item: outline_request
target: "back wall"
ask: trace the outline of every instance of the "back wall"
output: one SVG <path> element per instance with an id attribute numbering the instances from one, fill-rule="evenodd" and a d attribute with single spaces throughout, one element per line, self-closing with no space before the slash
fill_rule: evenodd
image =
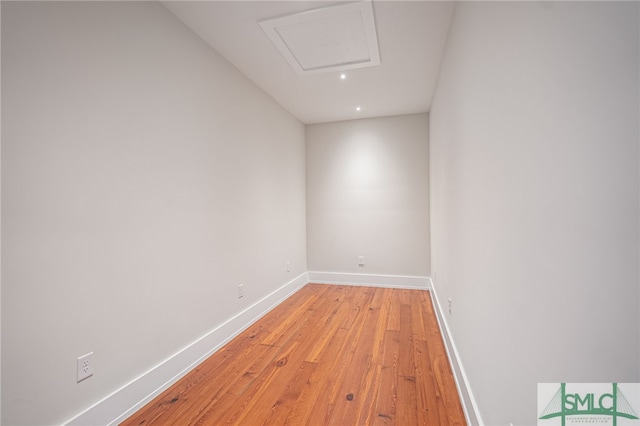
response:
<path id="1" fill-rule="evenodd" d="M 310 271 L 418 276 L 428 276 L 430 271 L 429 230 L 428 114 L 408 115 L 308 125 L 306 129 L 307 159 L 307 236 L 308 266 Z M 364 256 L 365 266 L 359 266 L 359 256 Z"/>

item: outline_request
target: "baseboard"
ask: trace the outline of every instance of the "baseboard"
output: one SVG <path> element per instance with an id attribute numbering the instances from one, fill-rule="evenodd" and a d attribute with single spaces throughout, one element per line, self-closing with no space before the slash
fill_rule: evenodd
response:
<path id="1" fill-rule="evenodd" d="M 451 334 L 441 305 L 438 299 L 436 290 L 431 278 L 429 278 L 432 297 L 432 301 L 447 353 L 461 400 L 465 416 L 468 424 L 474 426 L 483 426 L 484 424 L 481 417 L 467 377 Z"/>
<path id="2" fill-rule="evenodd" d="M 415 276 L 384 275 L 374 274 L 364 274 L 309 271 L 308 276 L 309 282 L 318 283 L 346 285 L 381 287 L 416 289 L 430 289 L 430 284 L 429 277 Z"/>
<path id="3" fill-rule="evenodd" d="M 433 284 L 429 277 L 323 272 L 305 272 L 222 324 L 170 357 L 63 424 L 68 426 L 93 424 L 116 425 L 123 421 L 141 408 L 233 338 L 309 282 L 332 284 L 430 290 L 434 307 L 452 369 L 467 421 L 469 425 L 483 425 L 479 412 L 451 335 Z"/>
<path id="4" fill-rule="evenodd" d="M 305 272 L 222 324 L 159 364 L 152 368 L 81 413 L 64 423 L 64 425 L 117 425 L 133 414 L 174 383 L 217 350 L 302 287 L 308 283 L 308 273 Z"/>

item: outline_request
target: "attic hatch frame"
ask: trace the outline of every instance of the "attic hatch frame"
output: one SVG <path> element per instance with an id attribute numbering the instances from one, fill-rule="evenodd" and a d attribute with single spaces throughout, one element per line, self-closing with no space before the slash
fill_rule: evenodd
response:
<path id="1" fill-rule="evenodd" d="M 290 15 L 259 21 L 260 26 L 292 68 L 300 75 L 332 72 L 380 65 L 380 58 L 373 9 L 371 0 L 359 2 L 314 9 Z M 304 40 L 310 41 L 305 51 Z M 317 56 L 326 56 L 318 61 Z"/>

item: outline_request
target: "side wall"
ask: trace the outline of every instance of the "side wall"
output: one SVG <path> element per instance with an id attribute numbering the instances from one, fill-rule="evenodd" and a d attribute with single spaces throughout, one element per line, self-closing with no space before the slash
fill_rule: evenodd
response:
<path id="1" fill-rule="evenodd" d="M 306 271 L 304 127 L 159 4 L 148 2 L 2 2 L 2 424 L 59 424 L 130 381 Z M 94 351 L 94 377 L 76 384 L 76 357 Z M 245 297 L 238 300 L 237 284 L 245 283 Z"/>
<path id="2" fill-rule="evenodd" d="M 1 339 L 2 321 L 2 275 L 0 272 L 0 423 L 1 425 L 2 413 L 2 385 L 1 387 L 2 379 L 2 337 Z M 0 271 L 2 271 L 2 243 L 1 245 L 2 237 L 1 230 L 2 226 L 1 215 L 1 207 L 2 203 L 1 194 L 0 190 Z M 2 163 L 1 159 L 2 145 L 2 139 L 0 135 L 0 188 L 2 187 Z M 1 101 L 2 97 L 1 92 L 1 83 L 0 86 L 0 134 L 1 134 L 2 121 L 1 116 Z M 1 80 L 2 69 L 2 65 L 1 54 L 0 56 L 0 82 Z M 0 35 L 1 33 L 2 23 L 1 14 L 2 9 L 0 6 Z M 0 44 L 1 42 L 1 35 L 0 37 Z"/>
<path id="3" fill-rule="evenodd" d="M 639 205 L 639 3 L 545 2 L 465 2 L 457 4 L 431 115 L 431 198 L 432 262 L 434 287 L 442 304 L 452 298 L 452 312 L 443 309 L 485 424 L 536 424 L 536 387 L 538 382 L 640 382 Z"/>
<path id="4" fill-rule="evenodd" d="M 414 114 L 410 115 L 319 124 L 307 126 L 307 214 L 308 262 L 310 271 L 368 274 L 387 274 L 425 277 L 429 275 L 429 201 L 428 178 L 428 114 Z M 359 266 L 359 256 L 364 256 L 365 266 Z"/>

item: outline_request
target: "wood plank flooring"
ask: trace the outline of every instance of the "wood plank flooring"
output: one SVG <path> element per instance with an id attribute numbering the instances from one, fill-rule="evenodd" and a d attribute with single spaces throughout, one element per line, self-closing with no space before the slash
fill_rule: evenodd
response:
<path id="1" fill-rule="evenodd" d="M 308 284 L 229 343 L 122 424 L 127 426 L 154 425 L 415 425 L 465 425 L 465 420 L 428 291 Z"/>

